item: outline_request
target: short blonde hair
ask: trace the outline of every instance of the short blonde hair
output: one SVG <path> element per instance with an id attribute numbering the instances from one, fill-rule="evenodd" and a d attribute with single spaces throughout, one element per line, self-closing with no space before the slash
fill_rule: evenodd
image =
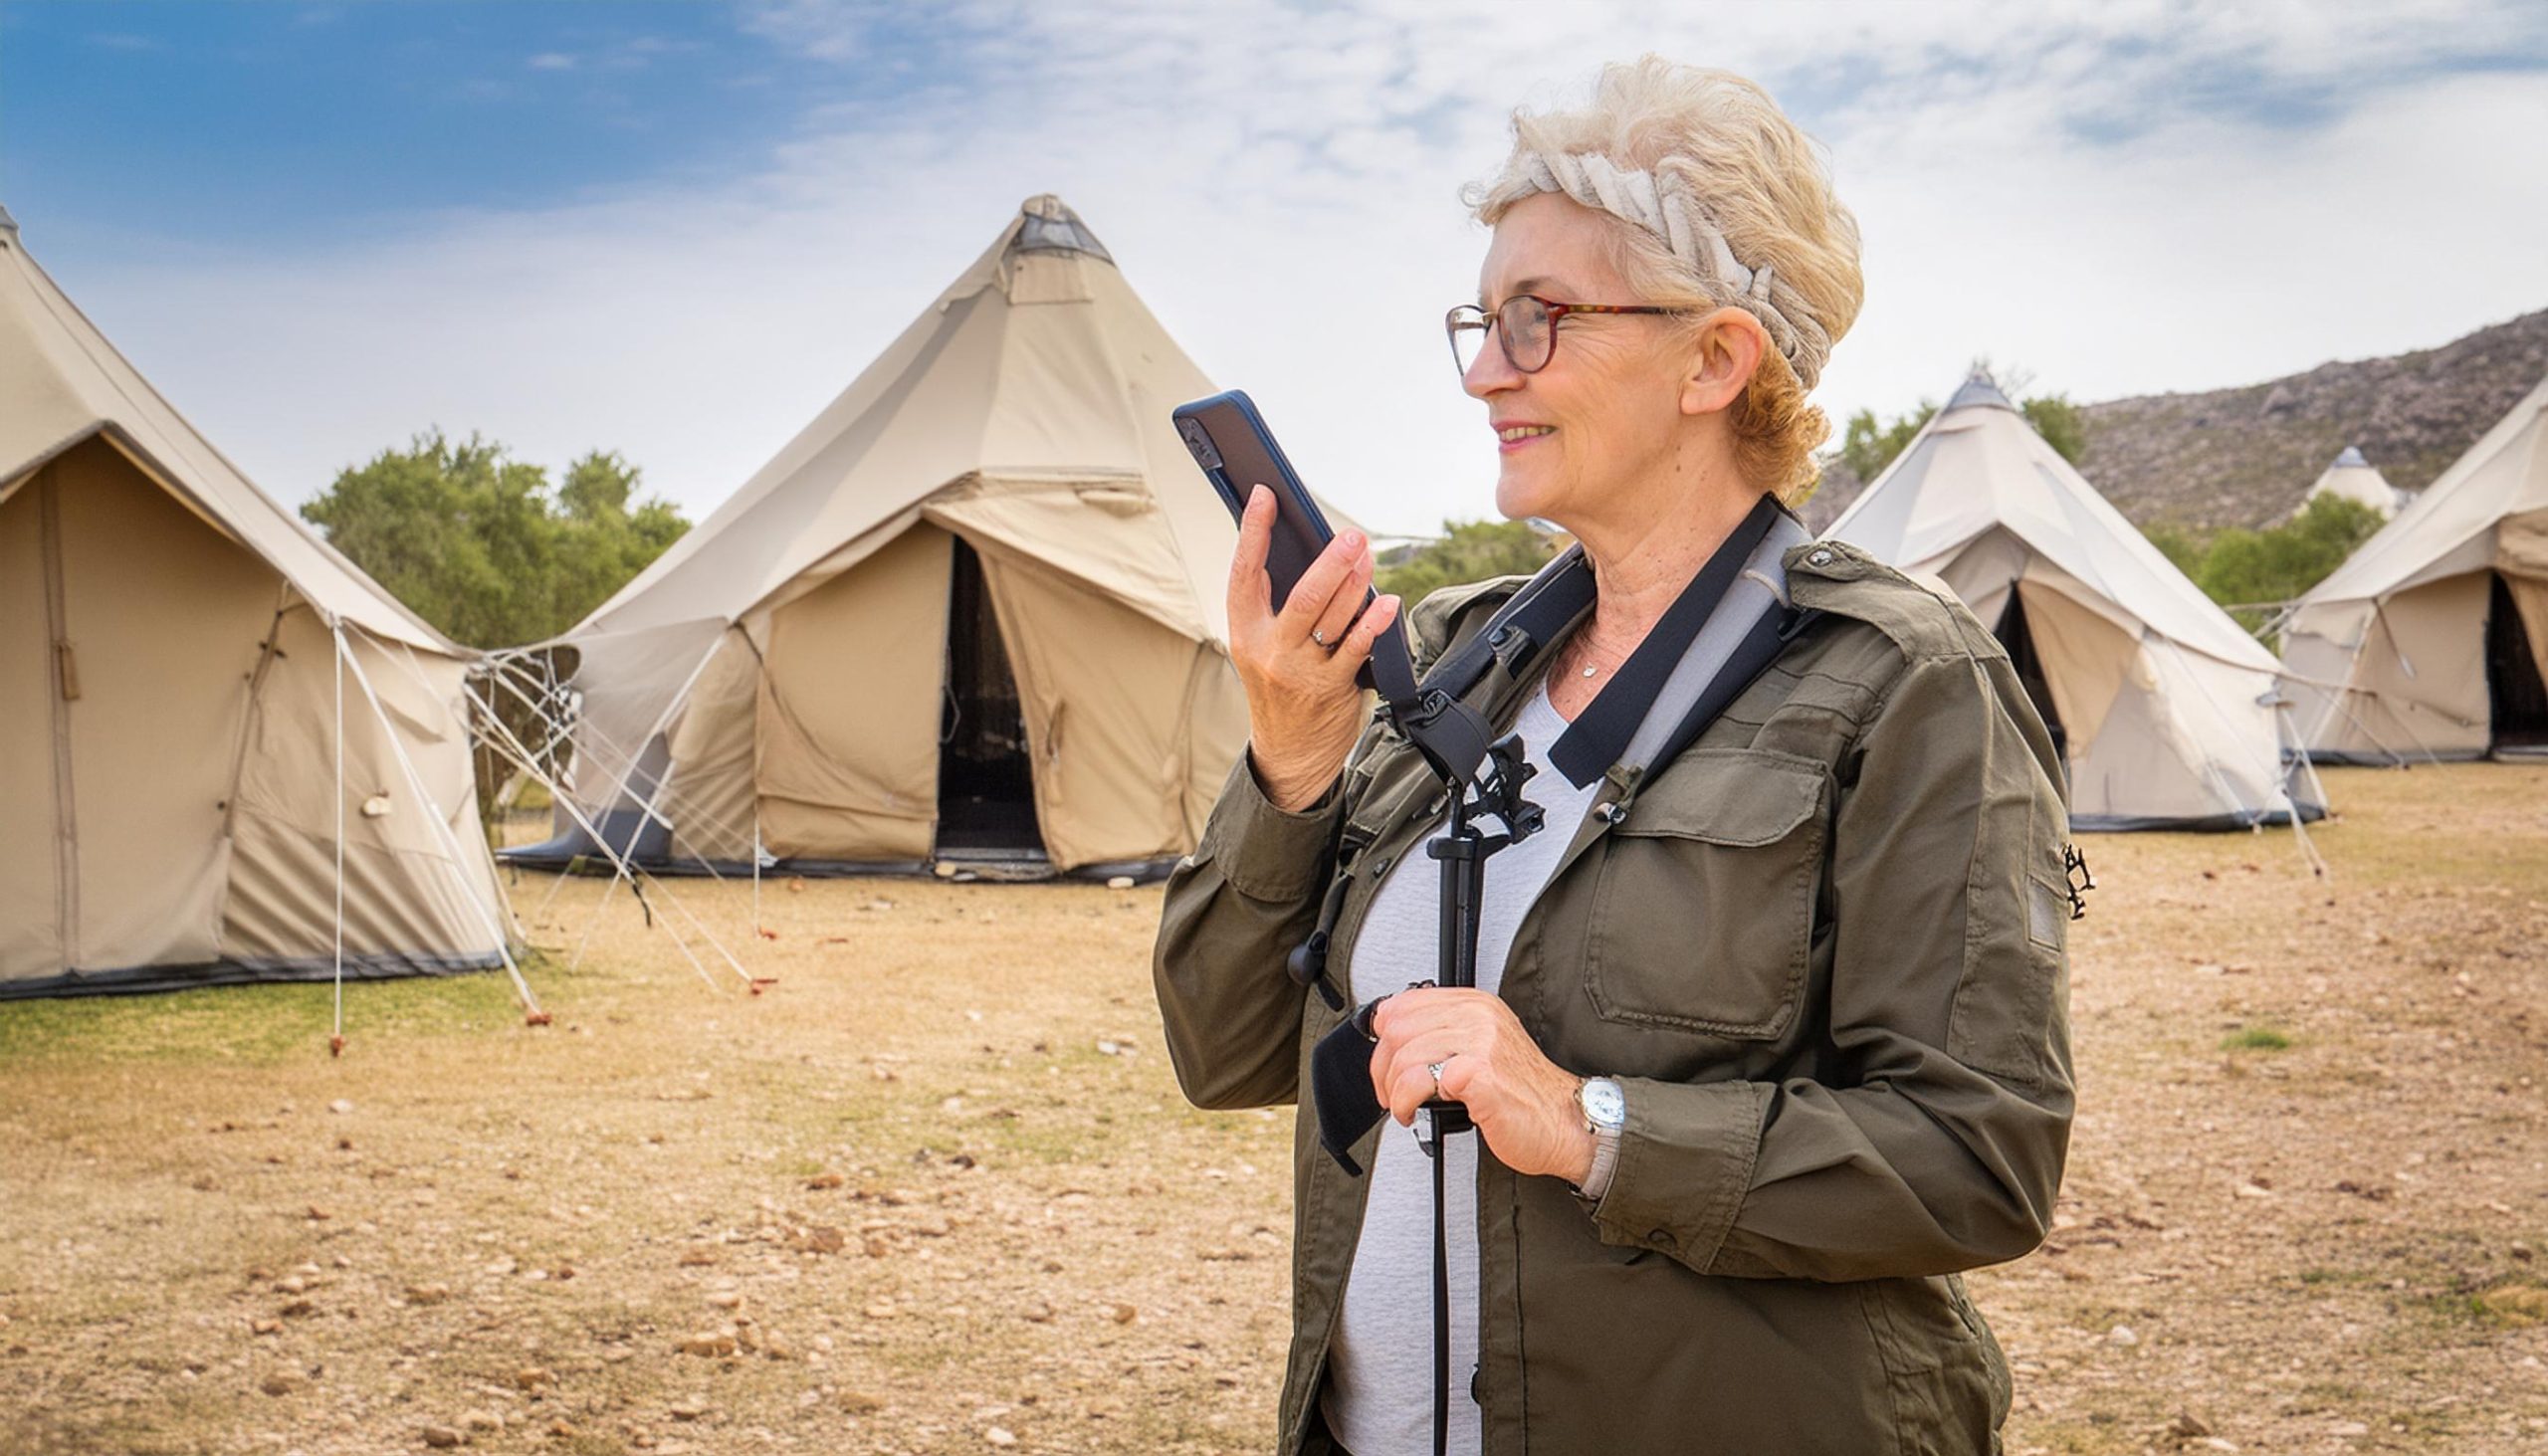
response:
<path id="1" fill-rule="evenodd" d="M 1733 73 L 1679 65 L 1649 54 L 1635 62 L 1605 66 L 1595 81 L 1591 104 L 1581 109 L 1513 113 L 1514 149 L 1499 176 L 1465 189 L 1463 199 L 1479 221 L 1491 227 L 1516 203 L 1545 189 L 1528 165 L 1534 156 L 1595 153 L 1614 166 L 1668 179 L 1697 199 L 1736 257 L 1753 270 L 1770 270 L 1824 335 L 1834 343 L 1852 325 L 1863 299 L 1857 222 L 1835 196 L 1823 154 L 1759 86 Z M 1774 340 L 1730 417 L 1744 474 L 1793 506 L 1809 495 L 1819 476 L 1813 453 L 1831 435 L 1828 418 L 1805 398 L 1806 387 Z M 1747 304 L 1711 282 L 1652 231 L 1604 211 L 1618 270 L 1641 301 L 1705 311 Z"/>

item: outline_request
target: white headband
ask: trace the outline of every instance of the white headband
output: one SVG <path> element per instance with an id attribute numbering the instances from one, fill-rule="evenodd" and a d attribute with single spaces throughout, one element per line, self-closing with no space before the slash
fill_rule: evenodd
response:
<path id="1" fill-rule="evenodd" d="M 1649 171 L 1620 168 L 1598 153 L 1525 151 L 1516 156 L 1513 173 L 1539 191 L 1556 192 L 1633 224 L 1666 243 L 1673 255 L 1691 267 L 1725 304 L 1754 313 L 1805 388 L 1811 389 L 1832 348 L 1829 335 L 1813 318 L 1806 301 L 1765 264 L 1755 270 L 1742 264 L 1701 204 L 1676 178 L 1658 179 Z"/>

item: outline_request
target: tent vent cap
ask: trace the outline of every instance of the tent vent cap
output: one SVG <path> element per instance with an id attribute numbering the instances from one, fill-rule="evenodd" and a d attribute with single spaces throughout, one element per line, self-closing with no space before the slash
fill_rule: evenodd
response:
<path id="1" fill-rule="evenodd" d="M 1020 208 L 1022 223 L 1008 253 L 1083 254 L 1110 263 L 1115 260 L 1082 220 L 1054 194 L 1040 194 L 1026 200 Z"/>
<path id="2" fill-rule="evenodd" d="M 1981 406 L 1993 406 L 2017 412 L 2017 408 L 1987 375 L 1976 373 L 1967 380 L 1948 401 L 1943 412 L 1952 412 L 1963 408 Z"/>

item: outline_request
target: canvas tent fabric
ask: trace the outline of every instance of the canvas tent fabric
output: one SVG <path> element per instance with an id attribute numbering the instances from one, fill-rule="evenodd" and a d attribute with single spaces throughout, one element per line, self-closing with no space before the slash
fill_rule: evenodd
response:
<path id="1" fill-rule="evenodd" d="M 2062 745 L 2069 774 L 2074 829 L 2240 828 L 2322 816 L 2324 799 L 2304 759 L 2287 765 L 2275 659 L 2184 576 L 2033 429 L 1994 384 L 1980 377 L 1968 381 L 1823 533 L 1858 545 L 1906 572 L 1942 584 L 2003 635 Z"/>
<path id="2" fill-rule="evenodd" d="M 2413 493 L 2393 488 L 2357 447 L 2346 446 L 2310 487 L 2294 515 L 2306 510 L 2309 503 L 2327 495 L 2350 501 L 2377 512 L 2384 520 L 2393 517 L 2415 498 Z"/>
<path id="3" fill-rule="evenodd" d="M 0 213 L 0 998 L 336 975 L 339 816 L 343 817 L 342 965 L 349 978 L 487 968 L 505 961 L 501 895 L 476 812 L 461 691 L 467 655 L 398 604 L 257 489 L 174 411 L 33 261 Z M 334 771 L 341 719 L 342 794 Z"/>
<path id="4" fill-rule="evenodd" d="M 558 643 L 575 651 L 570 796 L 607 836 L 650 834 L 669 868 L 781 861 L 800 869 L 914 867 L 943 858 L 942 781 L 967 707 L 950 671 L 958 649 L 985 657 L 1011 682 L 1031 786 L 1034 851 L 1061 873 L 1153 865 L 1188 851 L 1246 732 L 1244 701 L 1228 663 L 1223 605 L 1234 526 L 1172 430 L 1169 410 L 1214 388 L 1148 311 L 1088 227 L 1054 197 L 1031 198 L 987 250 L 807 426 L 713 515 Z M 560 822 L 560 838 L 508 857 L 540 864 L 590 849 L 590 838 Z"/>
<path id="5" fill-rule="evenodd" d="M 2295 604 L 2284 625 L 2282 645 L 2304 735 L 2314 755 L 2338 761 L 2392 762 L 2418 758 L 2467 758 L 2548 745 L 2548 724 L 2533 710 L 2548 669 L 2548 379 L 2544 379 L 2397 516 Z"/>

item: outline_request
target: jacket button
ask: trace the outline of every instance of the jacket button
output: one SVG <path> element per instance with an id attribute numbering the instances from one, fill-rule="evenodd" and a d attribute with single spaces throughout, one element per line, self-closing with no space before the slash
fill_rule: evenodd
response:
<path id="1" fill-rule="evenodd" d="M 1626 817 L 1626 810 L 1616 802 L 1601 804 L 1596 812 L 1605 823 L 1616 825 Z"/>

